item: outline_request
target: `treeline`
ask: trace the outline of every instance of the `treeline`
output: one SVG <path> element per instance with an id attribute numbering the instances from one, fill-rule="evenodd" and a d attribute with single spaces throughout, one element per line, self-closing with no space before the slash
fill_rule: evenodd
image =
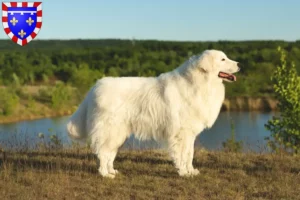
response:
<path id="1" fill-rule="evenodd" d="M 250 41 L 236 42 L 228 41 L 206 42 L 180 42 L 162 41 L 118 40 L 110 40 L 37 40 L 33 41 L 24 47 L 19 46 L 8 40 L 0 40 L 0 85 L 10 85 L 17 82 L 22 85 L 44 85 L 51 84 L 55 81 L 60 80 L 85 92 L 96 80 L 104 76 L 155 76 L 161 73 L 172 70 L 178 66 L 193 54 L 197 54 L 206 49 L 217 49 L 222 50 L 231 58 L 238 61 L 244 65 L 238 75 L 238 82 L 233 84 L 227 84 L 227 96 L 253 96 L 272 95 L 272 86 L 270 80 L 271 73 L 280 62 L 280 57 L 277 51 L 277 47 L 280 46 L 288 52 L 288 60 L 293 60 L 297 66 L 297 70 L 300 71 L 300 41 L 293 42 L 277 41 Z"/>

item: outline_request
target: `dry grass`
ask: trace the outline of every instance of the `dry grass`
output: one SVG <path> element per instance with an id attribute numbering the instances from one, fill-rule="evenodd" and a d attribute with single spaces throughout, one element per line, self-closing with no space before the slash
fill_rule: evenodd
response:
<path id="1" fill-rule="evenodd" d="M 7 116 L 5 115 L 0 115 L 0 124 L 16 122 L 26 120 L 31 120 L 52 117 L 56 117 L 70 115 L 77 109 L 73 102 L 66 103 L 59 108 L 52 108 L 49 102 L 45 102 L 45 97 L 41 97 L 39 93 L 40 90 L 50 90 L 54 86 L 45 86 L 41 85 L 37 86 L 27 86 L 25 85 L 20 87 L 18 95 L 20 99 L 19 103 L 14 107 L 14 112 Z M 4 88 L 9 89 L 1 85 L 0 88 Z M 33 98 L 30 101 L 29 97 Z"/>
<path id="2" fill-rule="evenodd" d="M 241 154 L 217 152 L 196 151 L 194 164 L 200 171 L 201 175 L 191 178 L 183 178 L 178 176 L 171 162 L 165 152 L 156 150 L 146 151 L 122 151 L 118 154 L 115 166 L 122 173 L 112 180 L 100 177 L 97 171 L 97 159 L 87 150 L 73 149 L 66 150 L 51 150 L 24 152 L 6 152 L 0 154 L 0 193 L 1 199 L 72 199 L 181 199 L 300 199 L 300 156 L 264 154 Z"/>
<path id="3" fill-rule="evenodd" d="M 16 122 L 26 120 L 32 120 L 51 117 L 56 117 L 70 115 L 75 111 L 75 108 L 73 107 L 56 110 L 51 108 L 47 105 L 39 102 L 35 102 L 35 106 L 33 111 L 33 109 L 28 109 L 27 102 L 23 100 L 17 107 L 13 114 L 6 116 L 0 115 L 0 124 Z"/>

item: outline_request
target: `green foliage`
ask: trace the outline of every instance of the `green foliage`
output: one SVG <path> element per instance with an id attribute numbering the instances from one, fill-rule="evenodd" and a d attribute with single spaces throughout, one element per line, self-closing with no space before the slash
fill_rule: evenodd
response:
<path id="1" fill-rule="evenodd" d="M 233 152 L 238 153 L 236 152 L 241 152 L 243 148 L 243 142 L 241 141 L 237 142 L 235 138 L 235 130 L 233 120 L 231 120 L 231 138 L 226 140 L 226 142 L 223 142 L 223 147 L 226 152 Z"/>
<path id="2" fill-rule="evenodd" d="M 21 83 L 19 78 L 14 72 L 12 75 L 13 81 L 13 85 L 15 88 L 19 88 L 21 85 Z"/>
<path id="3" fill-rule="evenodd" d="M 91 70 L 87 64 L 81 64 L 78 69 L 74 69 L 74 71 L 71 76 L 70 83 L 77 88 L 80 92 L 84 92 L 88 90 L 95 82 L 98 79 L 102 78 L 103 76 L 101 72 L 96 70 Z"/>
<path id="4" fill-rule="evenodd" d="M 13 114 L 19 102 L 19 98 L 14 91 L 9 88 L 0 88 L 0 115 L 4 115 L 7 116 Z"/>
<path id="5" fill-rule="evenodd" d="M 276 56 L 276 49 L 278 45 L 289 52 L 289 60 L 296 60 L 299 64 L 300 56 L 300 42 L 268 41 L 256 41 L 234 42 L 227 41 L 207 42 L 184 42 L 135 40 L 134 43 L 130 40 L 82 40 L 60 41 L 53 40 L 47 41 L 34 41 L 22 48 L 19 48 L 10 41 L 0 40 L 0 84 L 8 85 L 15 84 L 43 84 L 49 85 L 58 80 L 68 83 L 78 88 L 81 94 L 86 92 L 95 81 L 104 75 L 109 76 L 156 76 L 164 72 L 169 71 L 178 66 L 191 55 L 199 53 L 206 49 L 213 48 L 222 50 L 231 58 L 238 61 L 243 64 L 242 70 L 237 75 L 238 83 L 228 84 L 226 96 L 259 96 L 272 94 L 271 88 L 272 84 L 270 80 L 266 79 L 280 62 Z M 300 64 L 296 68 L 300 71 Z"/>
<path id="6" fill-rule="evenodd" d="M 58 81 L 54 84 L 56 85 L 53 87 L 47 86 L 49 87 L 43 87 L 39 89 L 38 94 L 37 100 L 41 102 L 49 104 L 49 106 L 50 106 L 55 109 L 59 109 L 66 105 L 71 106 L 69 105 L 75 102 L 73 101 L 75 97 L 74 93 L 74 89 L 60 81 Z"/>
<path id="7" fill-rule="evenodd" d="M 43 103 L 51 103 L 52 97 L 52 90 L 48 87 L 43 87 L 39 89 L 38 92 L 38 100 Z"/>
<path id="8" fill-rule="evenodd" d="M 29 82 L 30 84 L 34 84 L 35 82 L 35 78 L 36 78 L 32 72 L 30 72 L 29 75 Z"/>
<path id="9" fill-rule="evenodd" d="M 52 90 L 51 95 L 51 106 L 56 109 L 59 108 L 60 108 L 64 105 L 68 104 L 71 101 L 72 97 L 72 90 L 70 87 L 66 86 L 61 82 L 58 82 Z"/>
<path id="10" fill-rule="evenodd" d="M 273 117 L 273 119 L 269 120 L 265 127 L 272 132 L 271 136 L 275 140 L 269 140 L 270 147 L 274 149 L 278 148 L 278 145 L 282 146 L 285 150 L 295 152 L 293 153 L 298 153 L 300 149 L 300 77 L 299 77 L 294 63 L 287 63 L 287 56 L 283 49 L 279 47 L 278 50 L 281 56 L 281 64 L 276 69 L 273 74 L 271 78 L 273 86 L 275 92 L 275 96 L 279 102 L 278 106 L 280 113 L 280 117 Z"/>
<path id="11" fill-rule="evenodd" d="M 27 106 L 29 110 L 34 111 L 36 110 L 36 103 L 32 95 L 29 95 L 28 97 L 28 101 Z"/>
<path id="12" fill-rule="evenodd" d="M 42 74 L 42 81 L 46 84 L 50 83 L 49 82 L 49 79 L 47 75 L 46 74 Z"/>

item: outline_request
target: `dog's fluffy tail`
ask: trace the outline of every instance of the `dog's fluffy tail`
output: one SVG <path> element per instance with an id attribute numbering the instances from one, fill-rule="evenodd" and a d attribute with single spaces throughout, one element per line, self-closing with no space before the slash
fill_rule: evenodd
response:
<path id="1" fill-rule="evenodd" d="M 72 115 L 67 124 L 67 131 L 69 135 L 73 138 L 78 139 L 86 139 L 87 137 L 86 122 L 87 124 L 87 118 L 88 102 L 90 93 L 89 95 L 89 92 L 83 101 L 79 106 L 75 113 Z"/>

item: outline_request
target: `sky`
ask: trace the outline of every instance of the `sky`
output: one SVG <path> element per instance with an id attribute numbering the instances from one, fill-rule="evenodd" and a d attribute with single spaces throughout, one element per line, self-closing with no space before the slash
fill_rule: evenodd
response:
<path id="1" fill-rule="evenodd" d="M 282 40 L 291 41 L 300 40 L 300 0 L 247 0 L 249 1 L 235 0 L 156 0 L 147 1 L 143 0 L 83 0 L 79 1 L 73 0 L 49 0 L 43 1 L 43 25 L 36 39 L 104 39 L 108 38 L 127 39 L 146 39 L 165 40 L 188 41 L 243 40 Z M 2 28 L 0 32 L 0 39 L 9 39 Z"/>

